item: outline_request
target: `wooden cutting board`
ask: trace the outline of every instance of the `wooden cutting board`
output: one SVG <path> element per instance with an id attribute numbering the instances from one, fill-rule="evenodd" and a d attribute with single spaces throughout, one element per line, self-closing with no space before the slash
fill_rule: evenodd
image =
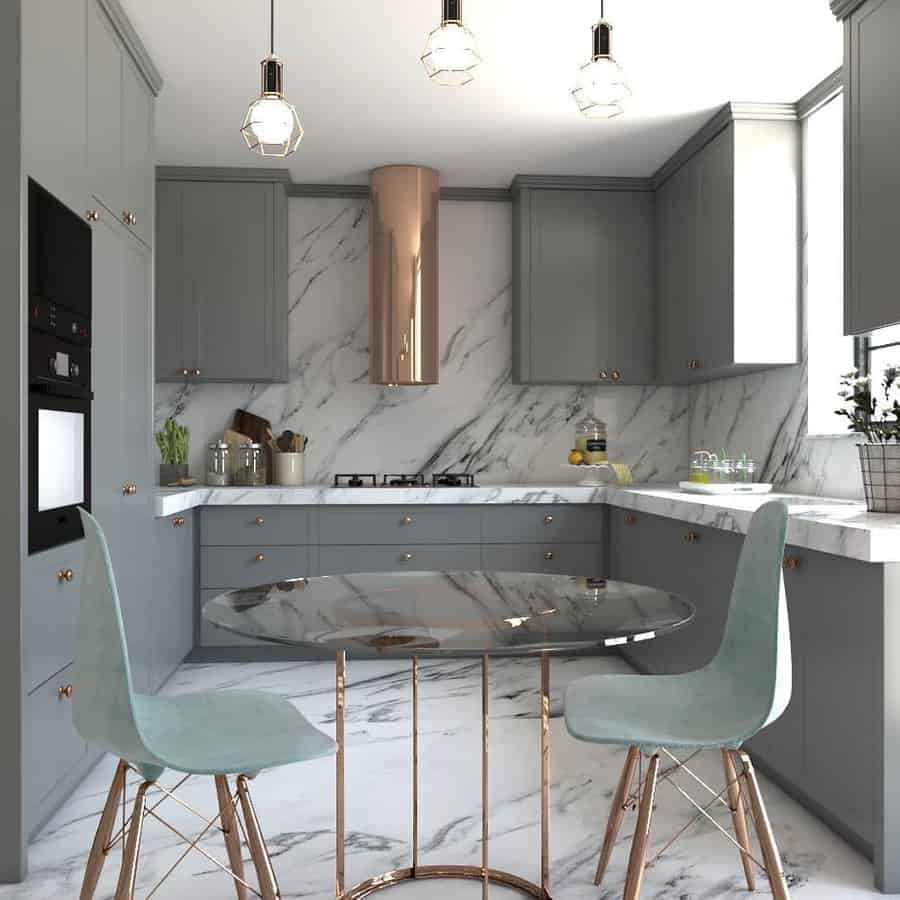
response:
<path id="1" fill-rule="evenodd" d="M 263 445 L 266 463 L 267 479 L 268 484 L 274 484 L 274 469 L 271 446 L 272 434 L 271 423 L 266 419 L 242 409 L 237 409 L 233 418 L 231 428 L 232 430 L 248 436 L 253 441 Z"/>

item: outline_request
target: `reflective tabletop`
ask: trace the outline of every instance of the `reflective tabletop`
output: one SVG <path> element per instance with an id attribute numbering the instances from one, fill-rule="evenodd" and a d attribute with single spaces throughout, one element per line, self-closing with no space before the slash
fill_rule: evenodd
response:
<path id="1" fill-rule="evenodd" d="M 321 649 L 376 652 L 393 655 L 524 655 L 543 652 L 566 652 L 649 640 L 690 623 L 695 610 L 688 601 L 664 591 L 626 583 L 561 575 L 479 571 L 445 571 L 363 574 L 302 578 L 224 593 L 207 602 L 202 612 L 206 621 L 237 634 L 280 644 L 297 645 Z"/>

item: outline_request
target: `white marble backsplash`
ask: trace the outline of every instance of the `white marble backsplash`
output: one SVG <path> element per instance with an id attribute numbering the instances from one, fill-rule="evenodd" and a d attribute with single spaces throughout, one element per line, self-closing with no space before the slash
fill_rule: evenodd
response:
<path id="1" fill-rule="evenodd" d="M 441 384 L 432 387 L 389 389 L 368 384 L 368 221 L 367 202 L 307 198 L 290 200 L 290 300 L 289 337 L 290 383 L 282 385 L 157 385 L 156 426 L 173 413 L 190 428 L 192 473 L 202 478 L 206 445 L 228 425 L 235 409 L 241 406 L 269 419 L 276 432 L 287 427 L 310 435 L 306 479 L 313 484 L 328 483 L 334 472 L 400 472 L 460 470 L 473 472 L 481 484 L 576 481 L 579 475 L 561 467 L 572 444 L 574 423 L 590 409 L 608 423 L 613 458 L 630 464 L 638 480 L 672 483 L 685 472 L 688 449 L 688 389 L 667 387 L 527 387 L 511 383 L 511 207 L 505 203 L 446 202 L 441 205 Z"/>

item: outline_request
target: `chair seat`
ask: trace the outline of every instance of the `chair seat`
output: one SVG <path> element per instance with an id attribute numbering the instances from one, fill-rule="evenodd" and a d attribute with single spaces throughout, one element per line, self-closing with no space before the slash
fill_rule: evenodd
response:
<path id="1" fill-rule="evenodd" d="M 628 746 L 636 745 L 651 753 L 660 747 L 690 749 L 738 748 L 758 730 L 762 723 L 742 716 L 742 710 L 752 708 L 743 702 L 741 681 L 711 667 L 682 675 L 660 676 L 634 675 L 600 675 L 581 678 L 571 684 L 565 692 L 565 720 L 569 732 L 578 739 L 590 742 Z"/>
<path id="2" fill-rule="evenodd" d="M 155 758 L 129 761 L 138 764 L 160 765 L 186 774 L 209 775 L 252 774 L 270 768 L 331 755 L 335 748 L 334 741 L 316 728 L 288 701 L 280 697 L 254 691 L 216 691 L 170 696 L 135 695 L 134 704 L 137 725 L 146 747 Z"/>

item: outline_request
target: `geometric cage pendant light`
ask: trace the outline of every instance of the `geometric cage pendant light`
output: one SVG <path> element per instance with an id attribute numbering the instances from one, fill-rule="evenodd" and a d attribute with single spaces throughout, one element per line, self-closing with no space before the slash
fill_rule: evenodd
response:
<path id="1" fill-rule="evenodd" d="M 611 54 L 611 41 L 612 27 L 604 18 L 604 0 L 601 0 L 601 20 L 592 27 L 592 58 L 579 68 L 572 95 L 580 111 L 588 119 L 610 119 L 624 113 L 623 103 L 631 94 L 624 72 Z"/>
<path id="2" fill-rule="evenodd" d="M 474 81 L 474 71 L 481 61 L 476 40 L 473 34 L 464 24 L 462 18 L 462 0 L 442 0 L 442 23 L 429 34 L 421 59 L 427 75 L 432 82 L 446 86 L 463 86 Z"/>
<path id="3" fill-rule="evenodd" d="M 264 157 L 286 157 L 296 150 L 304 134 L 296 109 L 285 99 L 283 91 L 283 63 L 274 53 L 274 0 L 270 1 L 270 54 L 261 61 L 261 95 L 250 103 L 241 130 L 244 140 L 250 150 Z"/>

